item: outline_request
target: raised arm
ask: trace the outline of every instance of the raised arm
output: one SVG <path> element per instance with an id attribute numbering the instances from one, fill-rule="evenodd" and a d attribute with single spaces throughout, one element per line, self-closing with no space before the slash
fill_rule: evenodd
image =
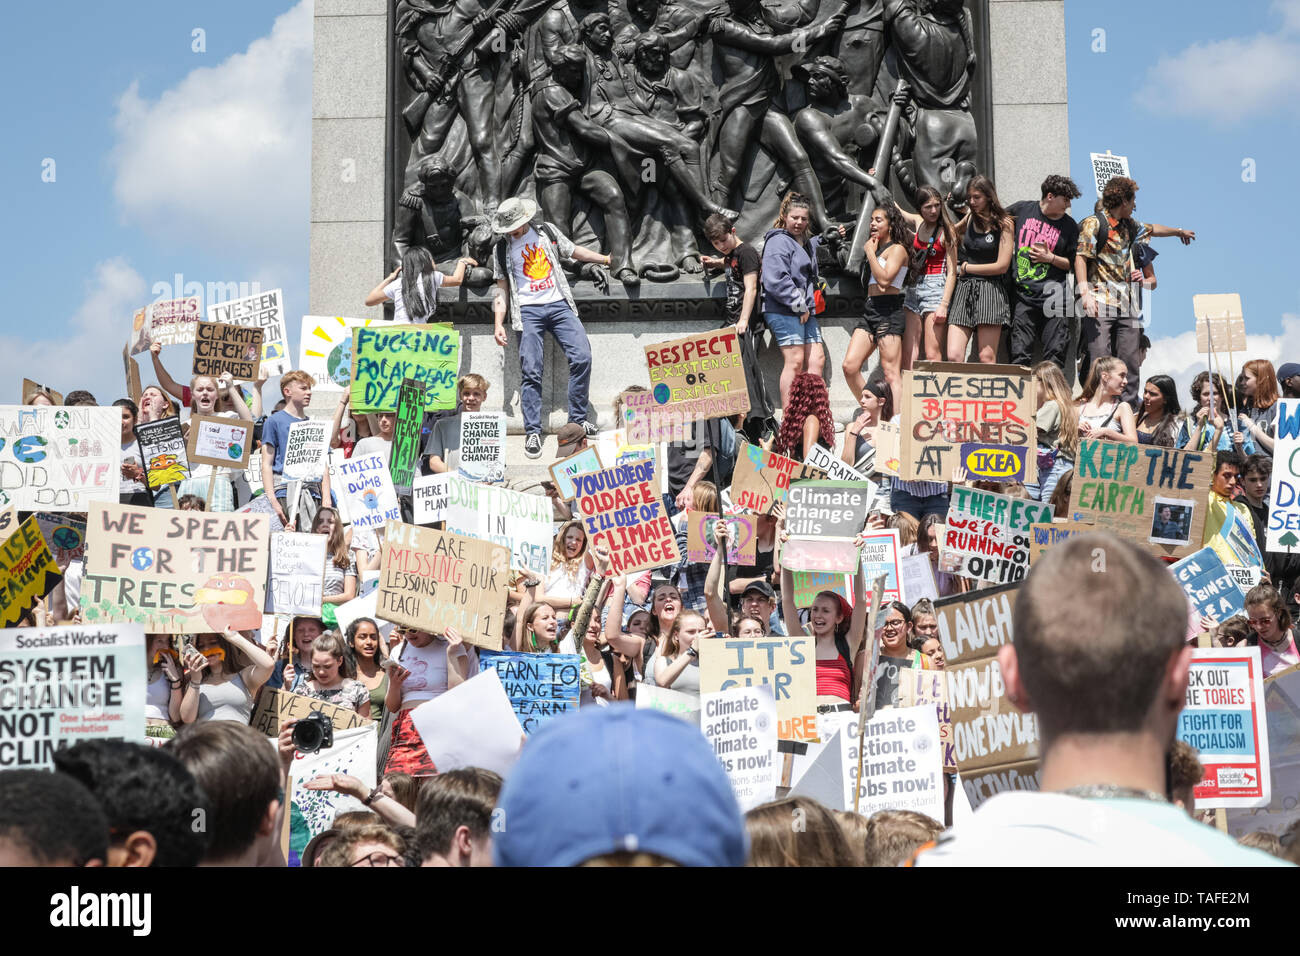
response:
<path id="1" fill-rule="evenodd" d="M 163 390 L 174 397 L 180 402 L 184 403 L 184 394 L 183 387 L 172 378 L 163 365 L 160 356 L 162 345 L 155 342 L 149 347 L 154 370 L 160 386 Z"/>
<path id="2" fill-rule="evenodd" d="M 401 271 L 401 266 L 399 265 L 373 289 L 368 294 L 364 302 L 365 306 L 370 307 L 377 306 L 390 299 L 384 291 L 385 287 L 391 283 L 397 278 Z"/>
<path id="3" fill-rule="evenodd" d="M 793 637 L 804 636 L 805 634 L 794 599 L 794 590 L 793 575 L 789 568 L 782 567 L 781 574 L 781 589 L 782 615 L 787 635 Z"/>

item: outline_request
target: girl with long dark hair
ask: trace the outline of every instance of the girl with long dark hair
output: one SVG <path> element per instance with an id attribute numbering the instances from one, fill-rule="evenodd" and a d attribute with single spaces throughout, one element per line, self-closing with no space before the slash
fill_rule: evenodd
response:
<path id="1" fill-rule="evenodd" d="M 841 459 L 864 474 L 871 475 L 882 470 L 875 457 L 876 432 L 881 422 L 889 422 L 893 416 L 892 392 L 882 379 L 873 379 L 865 383 L 859 397 L 861 413 L 846 427 Z"/>
<path id="2" fill-rule="evenodd" d="M 904 300 L 905 328 L 903 343 L 902 368 L 910 369 L 919 357 L 923 341 L 925 359 L 932 361 L 943 361 L 946 338 L 946 325 L 956 281 L 957 261 L 956 234 L 945 209 L 942 196 L 933 186 L 924 185 L 917 190 L 915 204 L 921 214 L 903 213 L 904 218 L 913 231 Z"/>
<path id="3" fill-rule="evenodd" d="M 862 368 L 872 353 L 879 347 L 882 372 L 893 394 L 893 402 L 896 409 L 901 406 L 901 374 L 903 355 L 903 337 L 906 326 L 903 291 L 907 276 L 911 237 L 901 210 L 891 202 L 876 206 L 871 215 L 870 237 L 864 245 L 865 256 L 862 279 L 867 291 L 866 311 L 855 327 L 841 368 L 853 394 L 860 394 L 864 384 Z"/>
<path id="4" fill-rule="evenodd" d="M 1143 390 L 1142 408 L 1136 422 L 1139 443 L 1163 447 L 1174 447 L 1177 439 L 1181 410 L 1173 379 L 1166 375 L 1155 375 L 1148 378 Z"/>
<path id="5" fill-rule="evenodd" d="M 412 245 L 403 254 L 401 264 L 366 296 L 365 306 L 375 306 L 387 301 L 394 302 L 394 322 L 399 323 L 426 323 L 432 320 L 437 306 L 437 291 L 438 287 L 455 288 L 463 283 L 467 269 L 478 265 L 477 261 L 469 257 L 457 258 L 454 272 L 449 275 L 437 271 L 432 255 L 426 247 Z"/>
<path id="6" fill-rule="evenodd" d="M 828 449 L 833 449 L 835 429 L 830 409 L 829 395 L 824 381 L 820 375 L 804 373 L 796 377 L 791 386 L 789 400 L 774 447 L 776 453 L 803 461 L 815 445 L 819 444 Z"/>
<path id="7" fill-rule="evenodd" d="M 1010 323 L 1010 309 L 1004 278 L 1009 267 L 1014 249 L 1014 221 L 1001 206 L 992 182 L 986 176 L 976 176 L 971 181 L 969 189 L 969 212 L 955 227 L 960 240 L 958 276 L 948 317 L 948 356 L 951 361 L 966 362 L 971 334 L 977 337 L 980 363 L 996 363 L 1001 329 Z"/>

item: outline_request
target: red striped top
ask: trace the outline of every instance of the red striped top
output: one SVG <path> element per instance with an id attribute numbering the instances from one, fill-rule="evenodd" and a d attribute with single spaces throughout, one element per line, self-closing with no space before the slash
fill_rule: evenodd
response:
<path id="1" fill-rule="evenodd" d="M 817 659 L 816 665 L 817 696 L 833 696 L 851 703 L 851 670 L 842 656 L 837 655 L 834 659 Z"/>

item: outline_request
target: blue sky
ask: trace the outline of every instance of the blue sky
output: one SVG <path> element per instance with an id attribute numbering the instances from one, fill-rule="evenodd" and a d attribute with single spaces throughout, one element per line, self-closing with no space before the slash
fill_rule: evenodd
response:
<path id="1" fill-rule="evenodd" d="M 123 393 L 120 353 L 133 310 L 156 298 L 187 293 L 175 283 L 207 283 L 253 283 L 285 289 L 292 353 L 307 300 L 311 79 L 310 0 L 204 0 L 180 4 L 167 0 L 69 0 L 56 18 L 38 4 L 9 4 L 0 43 L 0 79 L 6 92 L 6 149 L 0 153 L 8 228 L 0 232 L 0 290 L 10 315 L 0 327 L 0 379 L 12 382 L 13 402 L 24 374 L 63 390 L 88 386 L 105 403 Z M 1300 271 L 1288 266 L 1276 234 L 1291 227 L 1300 206 L 1286 176 L 1300 147 L 1295 95 L 1300 91 L 1300 0 L 1248 0 L 1230 6 L 1201 0 L 1066 0 L 1072 174 L 1085 192 L 1075 211 L 1085 213 L 1093 201 L 1088 152 L 1110 149 L 1126 156 L 1140 185 L 1138 217 L 1197 230 L 1199 240 L 1190 248 L 1163 239 L 1150 333 L 1156 344 L 1144 373 L 1167 370 L 1185 383 L 1200 365 L 1191 340 L 1191 295 L 1200 292 L 1241 292 L 1252 357 L 1300 360 Z M 188 368 L 188 347 L 166 349 L 164 359 L 179 380 Z M 1254 181 L 1243 181 L 1243 161 L 1253 160 Z M 47 159 L 54 160 L 54 182 L 42 181 Z M 153 380 L 147 356 L 141 368 L 146 382 Z M 204 51 L 196 52 L 195 30 L 201 28 Z"/>

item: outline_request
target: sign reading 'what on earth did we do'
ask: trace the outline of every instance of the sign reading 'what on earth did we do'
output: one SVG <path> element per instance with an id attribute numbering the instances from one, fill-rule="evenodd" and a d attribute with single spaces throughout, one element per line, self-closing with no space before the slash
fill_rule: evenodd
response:
<path id="1" fill-rule="evenodd" d="M 10 406 L 0 406 L 0 511 L 9 505 L 23 511 L 47 511 L 70 512 L 85 511 L 92 500 L 118 502 L 121 474 L 120 429 L 121 416 L 118 408 L 88 407 Z"/>
<path id="2" fill-rule="evenodd" d="M 899 476 L 906 480 L 949 481 L 956 466 L 965 469 L 971 480 L 1030 483 L 1036 479 L 1036 393 L 1029 369 L 1019 366 L 921 362 L 903 374 L 904 413 L 902 417 Z"/>
<path id="3" fill-rule="evenodd" d="M 1073 520 L 1087 522 L 1134 543 L 1157 556 L 1181 558 L 1201 549 L 1215 454 L 1081 438 L 1071 487 L 1070 516 Z"/>
<path id="4" fill-rule="evenodd" d="M 426 410 L 454 409 L 457 401 L 456 385 L 459 369 L 460 333 L 445 325 L 386 325 L 352 329 L 351 407 L 356 413 L 396 412 L 400 388 L 404 380 L 412 379 L 424 385 L 426 390 Z"/>

